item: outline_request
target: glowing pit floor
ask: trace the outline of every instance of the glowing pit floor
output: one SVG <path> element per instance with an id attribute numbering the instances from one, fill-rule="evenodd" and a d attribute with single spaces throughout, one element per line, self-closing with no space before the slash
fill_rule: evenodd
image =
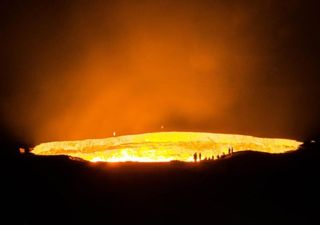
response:
<path id="1" fill-rule="evenodd" d="M 297 149 L 301 143 L 296 140 L 268 138 L 261 138 L 243 135 L 223 134 L 195 132 L 158 132 L 156 133 L 148 133 L 105 138 L 106 139 L 91 139 L 75 141 L 64 141 L 43 143 L 34 147 L 32 153 L 39 155 L 66 155 L 81 158 L 88 161 L 123 162 L 127 161 L 146 162 L 166 162 L 175 160 L 182 161 L 193 161 L 194 152 L 201 153 L 202 158 L 215 156 L 215 159 L 218 155 L 227 154 L 230 147 L 236 152 L 247 150 L 252 150 L 271 153 L 281 153 Z"/>

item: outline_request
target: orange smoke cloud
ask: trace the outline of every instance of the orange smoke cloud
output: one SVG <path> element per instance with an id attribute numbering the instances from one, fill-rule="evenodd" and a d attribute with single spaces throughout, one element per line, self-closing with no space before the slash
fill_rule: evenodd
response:
<path id="1" fill-rule="evenodd" d="M 28 18 L 27 23 L 17 27 L 23 37 L 15 37 L 11 45 L 23 51 L 22 68 L 20 73 L 25 74 L 14 88 L 15 92 L 2 106 L 3 118 L 10 122 L 10 126 L 27 136 L 36 143 L 53 140 L 92 138 L 111 136 L 113 131 L 123 134 L 153 131 L 159 131 L 162 125 L 168 130 L 192 130 L 213 131 L 275 136 L 280 134 L 273 132 L 287 126 L 288 122 L 274 117 L 278 127 L 265 127 L 270 121 L 255 123 L 263 118 L 264 112 L 259 112 L 251 103 L 252 88 L 257 80 L 255 76 L 261 72 L 261 68 L 271 61 L 263 44 L 262 34 L 253 29 L 257 24 L 253 9 L 239 3 L 232 6 L 222 2 L 213 4 L 191 2 L 187 3 L 167 1 L 150 1 L 135 3 L 128 1 L 94 3 L 90 5 L 76 3 L 69 7 L 58 7 L 56 12 L 51 12 L 49 7 L 41 7 L 33 14 L 26 13 L 21 19 Z M 288 103 L 287 112 L 293 107 Z M 16 52 L 13 58 L 22 53 Z M 281 105 L 283 98 L 276 105 Z"/>

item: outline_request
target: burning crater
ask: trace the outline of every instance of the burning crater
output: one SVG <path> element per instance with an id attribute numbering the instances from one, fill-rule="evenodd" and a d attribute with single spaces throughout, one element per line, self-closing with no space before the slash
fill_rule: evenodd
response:
<path id="1" fill-rule="evenodd" d="M 74 141 L 64 141 L 43 143 L 34 147 L 33 153 L 39 155 L 66 155 L 94 162 L 96 161 L 115 162 L 135 161 L 140 162 L 165 162 L 174 160 L 185 161 L 193 161 L 194 152 L 201 153 L 203 158 L 210 157 L 228 153 L 228 150 L 231 146 L 235 152 L 246 150 L 252 150 L 271 153 L 282 153 L 291 150 L 296 150 L 301 143 L 294 140 L 270 138 L 261 138 L 243 135 L 224 134 L 193 132 L 159 132 L 157 133 L 150 133 L 113 137 L 102 139 L 93 139 Z"/>

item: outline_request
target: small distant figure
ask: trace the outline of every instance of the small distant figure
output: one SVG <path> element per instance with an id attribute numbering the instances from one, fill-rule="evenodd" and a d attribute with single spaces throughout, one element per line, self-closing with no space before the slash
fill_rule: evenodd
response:
<path id="1" fill-rule="evenodd" d="M 195 153 L 193 154 L 194 162 L 197 162 L 197 153 Z"/>
<path id="2" fill-rule="evenodd" d="M 214 160 L 214 156 L 213 154 L 211 159 Z"/>
<path id="3" fill-rule="evenodd" d="M 233 154 L 234 150 L 232 146 L 231 149 L 231 154 Z"/>
<path id="4" fill-rule="evenodd" d="M 220 157 L 218 153 L 217 158 L 218 160 Z"/>
<path id="5" fill-rule="evenodd" d="M 201 161 L 201 157 L 202 157 L 201 153 L 199 153 L 199 161 Z"/>

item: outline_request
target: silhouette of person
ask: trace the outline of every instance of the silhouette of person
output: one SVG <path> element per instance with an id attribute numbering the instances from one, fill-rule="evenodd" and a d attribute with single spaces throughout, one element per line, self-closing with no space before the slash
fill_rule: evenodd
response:
<path id="1" fill-rule="evenodd" d="M 199 161 L 201 161 L 201 157 L 202 157 L 200 152 L 199 155 Z"/>
<path id="2" fill-rule="evenodd" d="M 194 162 L 197 162 L 197 153 L 195 153 L 193 154 Z"/>

